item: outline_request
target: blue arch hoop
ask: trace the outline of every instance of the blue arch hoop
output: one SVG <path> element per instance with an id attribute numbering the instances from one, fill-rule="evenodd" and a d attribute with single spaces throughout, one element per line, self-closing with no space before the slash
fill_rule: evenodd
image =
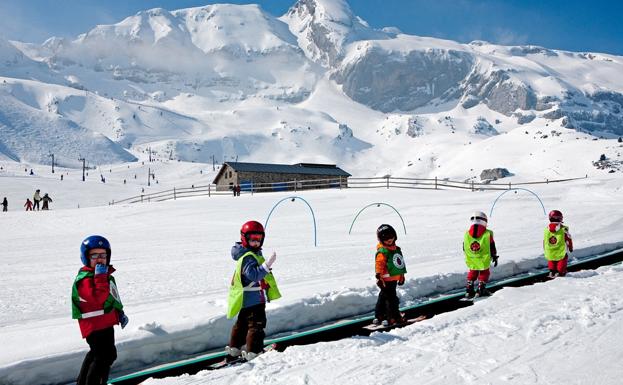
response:
<path id="1" fill-rule="evenodd" d="M 521 190 L 526 191 L 530 193 L 536 197 L 540 203 L 542 207 L 544 215 L 547 216 L 545 208 L 543 204 L 543 203 L 538 195 L 532 191 L 528 189 L 522 188 L 513 188 L 508 190 L 507 190 L 502 193 L 495 199 L 491 208 L 490 211 L 489 217 L 492 217 L 493 211 L 496 204 L 499 199 L 505 194 L 511 191 L 516 190 Z"/>
<path id="2" fill-rule="evenodd" d="M 406 227 L 403 219 L 397 209 L 390 205 L 386 203 L 381 202 L 377 202 L 368 205 L 363 208 L 359 211 L 355 217 L 352 222 L 349 230 L 349 234 L 352 234 L 351 233 L 354 223 L 358 217 L 363 211 L 369 207 L 376 205 L 378 207 L 381 205 L 387 206 L 391 208 L 397 213 L 400 218 L 402 222 L 403 228 L 405 235 L 407 234 L 406 229 Z"/>
<path id="3" fill-rule="evenodd" d="M 270 212 L 269 213 L 264 226 L 266 230 L 268 227 L 268 223 L 271 216 L 276 207 L 284 201 L 289 199 L 292 201 L 299 199 L 303 201 L 306 204 L 310 211 L 312 216 L 314 229 L 314 246 L 317 247 L 317 232 L 315 216 L 313 210 L 311 206 L 306 200 L 301 197 L 297 196 L 291 196 L 282 199 L 274 205 Z"/>

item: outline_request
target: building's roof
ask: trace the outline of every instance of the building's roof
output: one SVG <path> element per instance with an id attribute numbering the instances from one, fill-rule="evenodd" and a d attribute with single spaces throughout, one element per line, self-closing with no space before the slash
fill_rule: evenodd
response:
<path id="1" fill-rule="evenodd" d="M 305 174 L 316 175 L 339 176 L 348 177 L 352 175 L 348 173 L 335 165 L 306 163 L 300 163 L 292 165 L 278 164 L 252 163 L 240 162 L 225 162 L 224 165 L 228 165 L 236 171 L 239 172 L 258 172 L 267 173 L 290 174 Z M 215 178 L 214 183 L 219 179 L 225 167 L 223 166 Z"/>

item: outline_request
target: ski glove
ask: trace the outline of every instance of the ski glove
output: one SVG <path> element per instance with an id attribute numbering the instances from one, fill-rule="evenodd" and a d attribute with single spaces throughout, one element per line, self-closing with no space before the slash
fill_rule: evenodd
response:
<path id="1" fill-rule="evenodd" d="M 104 264 L 97 264 L 95 268 L 95 275 L 102 274 L 106 274 L 108 271 L 108 266 Z"/>
<path id="2" fill-rule="evenodd" d="M 376 284 L 380 289 L 384 289 L 386 287 L 385 282 L 381 279 L 380 274 L 376 274 Z"/>
<path id="3" fill-rule="evenodd" d="M 276 252 L 273 252 L 271 255 L 265 262 L 266 267 L 270 270 L 276 259 Z"/>
<path id="4" fill-rule="evenodd" d="M 401 275 L 399 281 L 398 280 L 398 285 L 400 286 L 404 285 L 405 281 L 405 279 L 404 275 Z"/>
<path id="5" fill-rule="evenodd" d="M 498 265 L 498 261 L 499 255 L 494 255 L 496 256 L 492 256 L 493 264 L 494 267 L 497 267 Z"/>
<path id="6" fill-rule="evenodd" d="M 119 314 L 119 322 L 122 329 L 124 329 L 127 324 L 128 324 L 129 320 L 128 318 L 123 311 L 120 311 Z"/>

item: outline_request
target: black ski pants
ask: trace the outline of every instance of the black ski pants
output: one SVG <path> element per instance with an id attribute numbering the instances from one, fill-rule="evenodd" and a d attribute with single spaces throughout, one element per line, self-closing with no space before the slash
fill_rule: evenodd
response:
<path id="1" fill-rule="evenodd" d="M 265 334 L 264 329 L 267 323 L 265 309 L 265 303 L 256 305 L 241 309 L 236 322 L 232 328 L 229 346 L 240 349 L 246 341 L 247 352 L 261 353 L 263 350 Z"/>
<path id="2" fill-rule="evenodd" d="M 378 298 L 375 309 L 375 318 L 382 320 L 389 320 L 393 319 L 396 320 L 400 318 L 399 307 L 399 300 L 396 293 L 397 281 L 385 281 L 385 287 L 381 289 Z"/>
<path id="3" fill-rule="evenodd" d="M 96 331 L 87 336 L 86 340 L 90 347 L 90 350 L 83 361 L 81 369 L 77 379 L 77 385 L 106 385 L 111 367 L 117 356 L 117 352 L 115 347 L 114 334 L 114 329 L 111 327 L 106 329 Z"/>

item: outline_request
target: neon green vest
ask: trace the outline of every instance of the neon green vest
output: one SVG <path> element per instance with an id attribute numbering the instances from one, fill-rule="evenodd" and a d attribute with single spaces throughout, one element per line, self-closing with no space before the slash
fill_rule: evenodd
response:
<path id="1" fill-rule="evenodd" d="M 242 279 L 241 275 L 242 265 L 244 258 L 251 256 L 255 258 L 260 266 L 266 261 L 263 257 L 252 252 L 253 251 L 249 251 L 238 259 L 231 286 L 229 291 L 228 302 L 227 318 L 233 318 L 239 313 L 242 308 L 244 295 L 244 288 L 242 284 Z M 269 301 L 279 299 L 281 295 L 278 289 L 277 284 L 272 272 L 269 272 L 264 278 L 264 280 L 269 286 L 266 293 Z"/>
<path id="2" fill-rule="evenodd" d="M 568 230 L 568 227 L 562 226 L 558 231 L 554 232 L 549 231 L 549 227 L 546 227 L 544 231 L 544 255 L 547 260 L 554 261 L 558 261 L 562 259 L 566 256 L 566 250 L 565 234 Z"/>
<path id="3" fill-rule="evenodd" d="M 403 274 L 407 273 L 406 265 L 400 248 L 396 246 L 396 250 L 390 250 L 384 247 L 382 247 L 377 249 L 377 254 L 380 252 L 386 256 L 387 264 L 387 269 L 390 276 L 394 276 Z"/>
<path id="4" fill-rule="evenodd" d="M 491 261 L 490 242 L 493 234 L 491 230 L 486 229 L 482 236 L 478 238 L 471 237 L 469 231 L 465 232 L 463 249 L 465 254 L 467 267 L 471 270 L 485 270 L 489 268 Z"/>
<path id="5" fill-rule="evenodd" d="M 94 272 L 81 270 L 75 278 L 72 288 L 72 319 L 83 319 L 83 314 L 79 307 L 80 299 L 77 287 L 78 282 L 86 278 L 90 278 L 94 277 Z M 110 292 L 103 306 L 103 312 L 108 313 L 115 309 L 122 311 L 123 307 L 119 296 L 114 277 L 110 274 L 108 277 L 110 289 Z"/>

